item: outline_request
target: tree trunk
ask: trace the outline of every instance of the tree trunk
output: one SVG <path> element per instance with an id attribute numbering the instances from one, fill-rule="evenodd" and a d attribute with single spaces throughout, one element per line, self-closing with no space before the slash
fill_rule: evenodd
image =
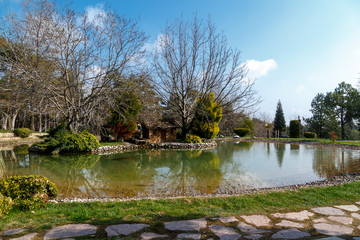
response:
<path id="1" fill-rule="evenodd" d="M 16 111 L 9 120 L 9 126 L 10 130 L 14 130 L 15 126 L 16 119 L 18 114 L 18 112 Z"/>
<path id="2" fill-rule="evenodd" d="M 2 114 L 1 128 L 5 130 L 7 130 L 8 116 L 4 114 Z"/>
<path id="3" fill-rule="evenodd" d="M 344 120 L 344 114 L 342 110 L 341 112 L 341 139 L 344 140 L 345 139 L 345 135 Z"/>

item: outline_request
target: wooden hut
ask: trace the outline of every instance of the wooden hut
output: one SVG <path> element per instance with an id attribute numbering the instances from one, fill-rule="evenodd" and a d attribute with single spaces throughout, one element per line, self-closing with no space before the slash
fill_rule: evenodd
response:
<path id="1" fill-rule="evenodd" d="M 146 138 L 150 140 L 150 143 L 169 142 L 175 141 L 176 139 L 176 134 L 177 126 L 174 124 L 166 122 L 156 122 L 154 123 L 143 123 L 142 126 L 142 130 L 143 138 Z"/>

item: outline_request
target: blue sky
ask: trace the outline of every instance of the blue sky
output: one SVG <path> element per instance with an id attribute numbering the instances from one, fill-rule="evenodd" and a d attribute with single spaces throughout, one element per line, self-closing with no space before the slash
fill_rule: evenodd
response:
<path id="1" fill-rule="evenodd" d="M 354 0 L 225 0 L 221 1 L 211 0 L 140 0 L 122 1 L 108 0 L 109 4 L 122 15 L 132 18 L 139 18 L 140 28 L 149 35 L 149 42 L 153 43 L 166 24 L 181 16 L 190 19 L 195 13 L 202 18 L 206 18 L 210 15 L 219 30 L 224 32 L 231 47 L 239 49 L 242 53 L 242 60 L 248 63 L 251 76 L 256 78 L 256 88 L 263 101 L 260 105 L 259 115 L 266 114 L 270 119 L 274 117 L 277 101 L 281 100 L 287 121 L 297 118 L 297 115 L 308 117 L 312 115 L 309 111 L 311 101 L 317 93 L 331 91 L 342 81 L 358 86 L 360 67 L 360 1 Z M 92 0 L 82 1 L 73 0 L 74 6 L 81 11 L 88 9 L 98 10 L 102 8 L 106 1 L 96 1 Z M 16 10 L 19 0 L 6 0 Z"/>

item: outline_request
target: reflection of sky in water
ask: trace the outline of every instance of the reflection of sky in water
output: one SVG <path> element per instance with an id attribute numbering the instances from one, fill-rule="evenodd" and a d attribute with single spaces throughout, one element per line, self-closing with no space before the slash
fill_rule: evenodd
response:
<path id="1" fill-rule="evenodd" d="M 270 187 L 305 183 L 320 180 L 345 173 L 360 172 L 360 152 L 356 151 L 325 148 L 319 148 L 307 145 L 234 142 L 222 142 L 214 150 L 162 150 L 140 151 L 106 155 L 79 155 L 49 156 L 21 153 L 16 153 L 12 151 L 0 151 L 0 155 L 5 163 L 8 175 L 23 175 L 36 174 L 46 176 L 58 186 L 61 197 L 139 197 L 189 195 L 221 193 L 236 193 L 244 189 Z"/>

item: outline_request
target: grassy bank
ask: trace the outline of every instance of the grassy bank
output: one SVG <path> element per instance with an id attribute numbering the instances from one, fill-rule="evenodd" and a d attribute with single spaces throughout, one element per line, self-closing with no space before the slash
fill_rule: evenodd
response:
<path id="1" fill-rule="evenodd" d="M 36 210 L 32 213 L 13 210 L 7 215 L 0 217 L 0 230 L 16 227 L 30 227 L 34 231 L 40 232 L 55 226 L 68 223 L 89 223 L 104 226 L 111 224 L 138 222 L 143 222 L 158 225 L 165 221 L 185 219 L 191 219 L 203 217 L 226 216 L 239 216 L 245 214 L 265 214 L 278 211 L 282 212 L 297 211 L 318 206 L 324 206 L 342 204 L 349 204 L 360 200 L 360 182 L 353 182 L 337 186 L 327 187 L 306 188 L 296 191 L 275 192 L 263 194 L 252 194 L 240 196 L 211 198 L 187 198 L 156 200 L 143 200 L 119 202 L 68 203 L 49 203 L 45 208 Z"/>

